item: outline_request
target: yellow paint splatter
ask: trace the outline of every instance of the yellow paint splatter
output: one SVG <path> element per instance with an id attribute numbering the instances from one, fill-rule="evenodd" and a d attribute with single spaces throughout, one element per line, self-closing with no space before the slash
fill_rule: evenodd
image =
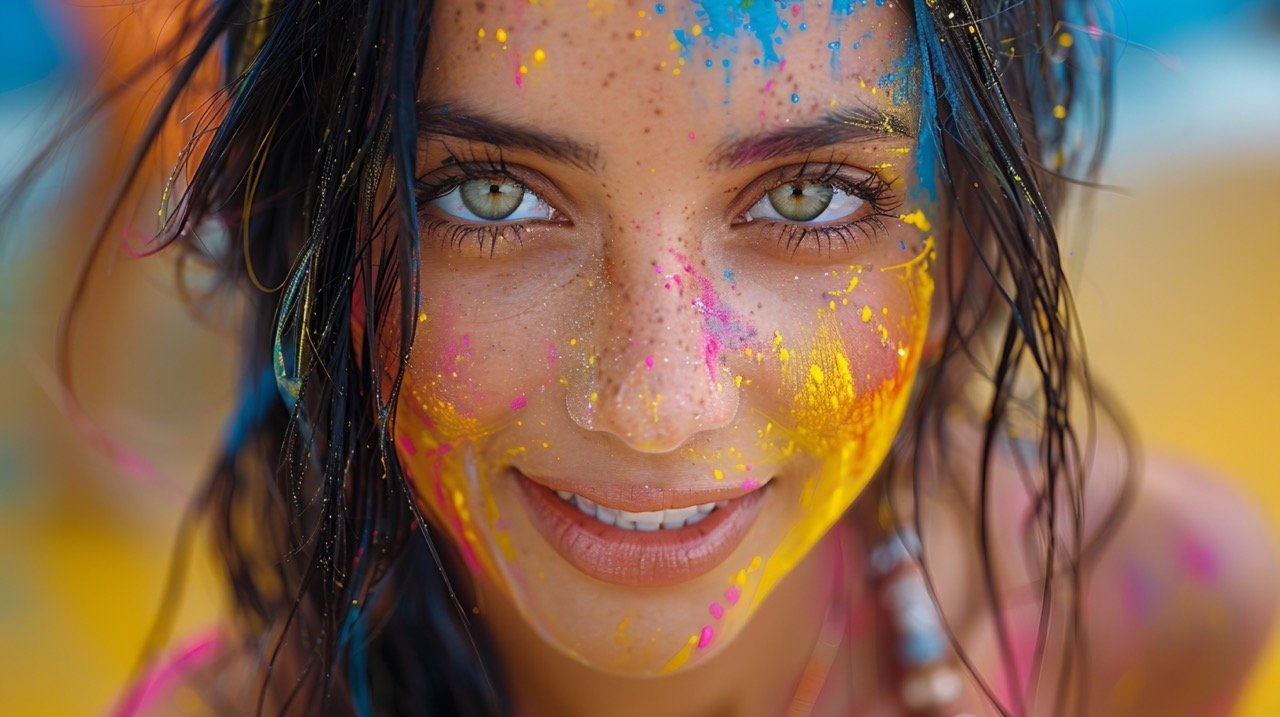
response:
<path id="1" fill-rule="evenodd" d="M 1069 48 L 1073 46 L 1074 42 L 1072 35 L 1065 32 L 1059 35 L 1058 40 L 1059 45 L 1064 48 Z"/>
<path id="2" fill-rule="evenodd" d="M 664 665 L 663 672 L 671 672 L 677 670 L 687 662 L 697 645 L 700 637 L 696 634 L 691 636 L 684 646 Z"/>
<path id="3" fill-rule="evenodd" d="M 546 54 L 544 50 L 540 48 L 536 48 L 533 54 L 533 58 L 535 62 L 541 64 L 546 60 Z"/>
<path id="4" fill-rule="evenodd" d="M 722 470 L 718 468 L 713 469 L 712 473 L 715 480 L 719 481 L 724 479 L 724 474 Z"/>
<path id="5" fill-rule="evenodd" d="M 477 34 L 478 38 L 483 38 L 486 36 L 486 32 L 484 28 L 482 26 L 480 29 L 479 27 Z"/>
<path id="6" fill-rule="evenodd" d="M 701 24 L 694 24 L 691 29 L 692 35 L 696 37 L 701 35 L 703 30 Z"/>
<path id="7" fill-rule="evenodd" d="M 498 28 L 495 33 L 495 39 L 500 43 L 506 43 L 508 38 L 507 32 L 502 28 Z"/>
<path id="8" fill-rule="evenodd" d="M 1059 104 L 1060 105 L 1055 105 L 1052 111 L 1055 118 L 1060 120 L 1064 119 L 1067 115 L 1067 111 L 1064 106 Z"/>
<path id="9" fill-rule="evenodd" d="M 910 214 L 900 215 L 899 219 L 907 224 L 915 226 L 922 231 L 930 231 L 931 225 L 921 209 Z"/>
<path id="10" fill-rule="evenodd" d="M 864 306 L 861 312 L 861 320 L 864 322 L 869 322 L 872 315 L 872 308 L 868 305 L 864 305 Z"/>

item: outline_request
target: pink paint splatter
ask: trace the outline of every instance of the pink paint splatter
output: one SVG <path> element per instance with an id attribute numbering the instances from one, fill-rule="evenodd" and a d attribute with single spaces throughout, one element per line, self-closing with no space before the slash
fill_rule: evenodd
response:
<path id="1" fill-rule="evenodd" d="M 753 490 L 759 487 L 760 483 L 753 479 L 748 479 L 743 481 L 741 485 L 742 489 L 748 491 Z"/>
<path id="2" fill-rule="evenodd" d="M 741 594 L 739 586 L 733 585 L 726 589 L 724 596 L 727 603 L 732 606 L 736 604 L 740 598 Z"/>
<path id="3" fill-rule="evenodd" d="M 696 136 L 694 132 L 690 131 L 688 134 L 688 138 L 691 142 L 696 140 Z"/>
<path id="4" fill-rule="evenodd" d="M 514 81 L 517 88 L 522 88 L 523 84 L 523 76 L 517 71 L 514 77 Z"/>
<path id="5" fill-rule="evenodd" d="M 519 410 L 524 408 L 527 404 L 527 399 L 526 395 L 522 394 L 511 401 L 509 405 L 511 410 Z"/>
<path id="6" fill-rule="evenodd" d="M 765 83 L 763 90 L 763 94 L 767 94 L 771 93 L 774 87 L 775 83 L 775 79 L 770 79 Z"/>
<path id="7" fill-rule="evenodd" d="M 654 365 L 654 359 L 652 355 L 647 355 L 644 360 L 645 365 L 647 369 L 652 369 Z"/>
<path id="8" fill-rule="evenodd" d="M 709 625 L 704 625 L 701 630 L 697 646 L 700 650 L 706 648 L 711 642 L 714 636 L 714 629 Z"/>
<path id="9" fill-rule="evenodd" d="M 1210 584 L 1217 580 L 1221 572 L 1221 564 L 1219 556 L 1213 548 L 1194 538 L 1189 537 L 1180 542 L 1178 549 L 1179 562 L 1193 581 L 1200 585 Z"/>
<path id="10" fill-rule="evenodd" d="M 801 7 L 798 3 L 791 6 L 790 10 L 793 17 L 798 17 L 801 12 Z"/>
<path id="11" fill-rule="evenodd" d="M 709 611 L 712 617 L 717 620 L 722 619 L 725 613 L 724 607 L 718 602 L 713 602 L 709 607 Z"/>
<path id="12" fill-rule="evenodd" d="M 412 456 L 417 455 L 417 450 L 415 445 L 409 436 L 402 433 L 399 438 L 400 443 L 407 455 Z"/>

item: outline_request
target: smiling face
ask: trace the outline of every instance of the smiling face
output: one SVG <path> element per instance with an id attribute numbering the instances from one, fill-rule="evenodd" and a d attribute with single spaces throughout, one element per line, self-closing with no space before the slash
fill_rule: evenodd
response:
<path id="1" fill-rule="evenodd" d="M 682 670 L 725 647 L 763 599 L 852 503 L 884 458 L 902 418 L 923 345 L 932 288 L 932 208 L 920 197 L 914 131 L 918 118 L 908 16 L 892 3 L 835 3 L 835 8 L 767 3 L 577 4 L 543 2 L 437 3 L 421 95 L 422 313 L 397 414 L 397 450 L 431 522 L 450 536 L 472 570 L 549 642 L 590 665 L 629 675 Z"/>

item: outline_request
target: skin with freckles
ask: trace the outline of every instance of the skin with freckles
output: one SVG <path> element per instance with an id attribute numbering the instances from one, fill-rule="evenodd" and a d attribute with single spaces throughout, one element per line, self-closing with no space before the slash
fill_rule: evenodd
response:
<path id="1" fill-rule="evenodd" d="M 421 94 L 424 131 L 419 158 L 424 209 L 423 304 L 396 424 L 398 453 L 429 517 L 448 533 L 477 579 L 481 600 L 509 603 L 540 638 L 587 665 L 624 675 L 665 674 L 685 669 L 728 649 L 737 633 L 858 496 L 885 456 L 907 406 L 928 324 L 935 250 L 928 205 L 915 172 L 916 92 L 905 13 L 892 5 L 787 12 L 768 46 L 707 3 L 625 6 L 590 13 L 573 4 L 438 4 Z M 580 567 L 593 559 L 556 546 L 538 526 L 525 485 L 571 490 L 606 506 L 636 511 L 689 506 L 711 496 L 753 506 L 742 531 L 705 561 L 680 553 L 681 568 Z M 841 38 L 860 40 L 836 56 L 828 45 Z"/>

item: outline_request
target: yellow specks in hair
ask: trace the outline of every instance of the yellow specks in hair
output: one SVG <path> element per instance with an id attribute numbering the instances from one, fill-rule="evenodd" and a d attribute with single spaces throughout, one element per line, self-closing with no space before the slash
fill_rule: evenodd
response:
<path id="1" fill-rule="evenodd" d="M 1069 48 L 1073 46 L 1074 42 L 1072 35 L 1063 31 L 1058 37 L 1058 44 L 1064 48 Z"/>
<path id="2" fill-rule="evenodd" d="M 1067 115 L 1067 110 L 1063 105 L 1059 104 L 1060 105 L 1055 105 L 1052 111 L 1055 118 L 1059 120 L 1065 119 Z"/>

